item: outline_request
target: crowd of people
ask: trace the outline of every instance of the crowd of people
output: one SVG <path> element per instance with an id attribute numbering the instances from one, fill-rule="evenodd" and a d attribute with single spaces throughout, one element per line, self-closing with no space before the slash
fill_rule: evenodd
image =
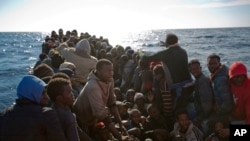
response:
<path id="1" fill-rule="evenodd" d="M 202 73 L 202 69 L 199 60 L 195 59 L 189 61 L 187 53 L 178 43 L 178 37 L 172 33 L 167 35 L 165 43 L 166 49 L 150 55 L 142 55 L 129 46 L 125 47 L 121 45 L 112 46 L 107 38 L 97 37 L 86 32 L 78 34 L 77 30 L 68 31 L 64 35 L 63 29 L 52 31 L 50 36 L 46 36 L 39 59 L 34 66 L 32 74 L 24 76 L 18 85 L 16 104 L 3 110 L 0 117 L 0 141 L 15 141 L 19 140 L 32 141 L 38 140 L 59 141 L 106 141 L 110 140 L 151 141 L 228 141 L 230 132 L 229 124 L 250 124 L 250 78 L 247 73 L 247 68 L 243 63 L 236 60 L 228 67 L 221 63 L 220 56 L 214 53 L 207 57 L 207 66 L 210 72 L 209 77 Z"/>

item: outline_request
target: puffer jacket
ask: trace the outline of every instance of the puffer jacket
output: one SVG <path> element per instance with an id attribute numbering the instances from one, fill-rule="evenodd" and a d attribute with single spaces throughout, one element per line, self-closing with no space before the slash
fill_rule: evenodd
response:
<path id="1" fill-rule="evenodd" d="M 228 68 L 226 66 L 222 65 L 218 71 L 214 74 L 213 74 L 211 78 L 212 82 L 216 105 L 216 114 L 222 116 L 229 116 L 234 106 L 234 103 L 232 93 L 230 88 L 228 72 Z"/>

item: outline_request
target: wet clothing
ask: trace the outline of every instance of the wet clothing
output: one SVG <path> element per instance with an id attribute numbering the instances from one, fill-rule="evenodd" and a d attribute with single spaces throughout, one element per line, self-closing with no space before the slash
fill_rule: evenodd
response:
<path id="1" fill-rule="evenodd" d="M 2 141 L 57 141 L 66 141 L 66 139 L 64 135 L 58 118 L 56 112 L 52 109 L 48 107 L 43 107 L 32 101 L 28 99 L 24 98 L 20 99 L 17 99 L 15 105 L 5 110 L 3 114 L 2 120 L 2 130 L 1 128 Z"/>
<path id="2" fill-rule="evenodd" d="M 241 86 L 237 86 L 232 83 L 232 82 L 230 83 L 235 104 L 235 105 L 232 112 L 232 116 L 237 120 L 245 120 L 247 124 L 250 124 L 250 77 L 247 77 L 247 73 L 246 68 L 242 63 L 235 63 L 231 65 L 229 69 L 229 74 L 230 78 L 234 78 L 232 77 L 243 74 L 246 75 L 247 79 L 245 80 Z"/>

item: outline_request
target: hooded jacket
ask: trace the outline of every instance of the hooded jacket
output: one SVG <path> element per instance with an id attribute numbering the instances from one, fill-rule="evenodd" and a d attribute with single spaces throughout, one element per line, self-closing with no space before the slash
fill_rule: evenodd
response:
<path id="1" fill-rule="evenodd" d="M 107 111 L 106 107 L 111 107 L 116 101 L 113 88 L 114 82 L 105 83 L 101 81 L 100 80 L 92 71 L 89 75 L 88 77 L 88 81 L 83 89 L 77 98 L 73 106 L 74 113 L 76 114 L 78 120 L 83 124 L 88 125 L 92 125 L 96 122 L 101 121 L 106 118 L 109 114 L 108 109 Z"/>
<path id="2" fill-rule="evenodd" d="M 230 66 L 229 71 L 229 75 L 230 79 L 234 77 L 235 76 L 240 75 L 242 74 L 247 76 L 247 78 L 243 83 L 241 86 L 234 85 L 231 81 L 231 84 L 230 82 L 235 104 L 235 105 L 233 109 L 232 116 L 237 119 L 240 120 L 246 120 L 246 124 L 250 124 L 250 79 L 247 75 L 247 69 L 245 65 L 243 63 L 239 62 L 235 62 Z"/>
<path id="3" fill-rule="evenodd" d="M 40 100 L 42 96 L 43 90 L 44 92 L 45 87 L 47 84 L 45 83 L 40 79 L 35 76 L 31 75 L 27 75 L 29 76 L 24 76 L 20 83 L 19 84 L 17 88 L 17 96 L 19 99 L 26 98 L 32 101 L 37 103 L 38 105 L 40 102 Z"/>
<path id="4" fill-rule="evenodd" d="M 65 44 L 62 44 L 57 48 L 60 53 L 65 59 L 68 63 L 69 62 L 73 63 L 76 67 L 75 76 L 76 82 L 82 83 L 86 83 L 88 75 L 90 72 L 90 71 L 94 69 L 97 62 L 97 59 L 94 57 L 90 55 L 90 46 L 88 42 L 88 40 L 84 39 L 82 40 L 81 40 L 77 43 L 76 48 L 69 47 Z"/>
<path id="5" fill-rule="evenodd" d="M 55 111 L 51 108 L 47 107 L 43 107 L 39 104 L 42 93 L 46 85 L 43 81 L 36 77 L 31 75 L 27 76 L 24 76 L 17 88 L 17 93 L 18 99 L 16 100 L 16 104 L 12 106 L 5 109 L 2 114 L 0 119 L 2 120 L 0 126 L 0 131 L 1 141 L 60 141 L 66 141 L 65 137 L 58 118 Z"/>

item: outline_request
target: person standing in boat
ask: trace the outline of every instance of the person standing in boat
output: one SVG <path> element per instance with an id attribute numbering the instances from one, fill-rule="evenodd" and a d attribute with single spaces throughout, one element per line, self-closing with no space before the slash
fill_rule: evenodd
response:
<path id="1" fill-rule="evenodd" d="M 180 47 L 178 43 L 178 37 L 174 34 L 168 34 L 166 38 L 166 49 L 165 49 L 154 54 L 149 56 L 142 56 L 141 61 L 143 62 L 147 62 L 147 63 L 151 61 L 158 62 L 162 62 L 164 70 L 166 82 L 168 85 L 168 87 L 175 96 L 174 101 L 174 109 L 176 109 L 180 107 L 185 106 L 185 99 L 191 94 L 192 90 L 193 81 L 190 73 L 188 69 L 188 58 L 186 50 Z"/>

